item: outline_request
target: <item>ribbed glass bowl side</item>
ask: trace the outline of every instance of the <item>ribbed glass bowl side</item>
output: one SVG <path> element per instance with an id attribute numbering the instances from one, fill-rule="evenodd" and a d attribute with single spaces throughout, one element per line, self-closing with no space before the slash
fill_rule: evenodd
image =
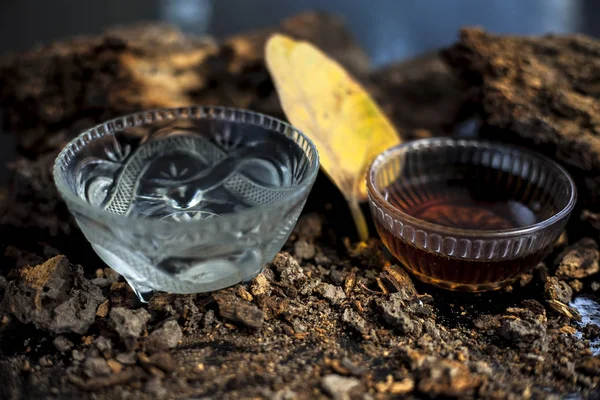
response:
<path id="1" fill-rule="evenodd" d="M 544 157 L 513 147 L 478 141 L 446 139 L 425 139 L 401 145 L 384 152 L 373 162 L 367 179 L 370 209 L 379 232 L 388 248 L 416 273 L 425 276 L 439 274 L 416 253 L 410 252 L 415 249 L 452 259 L 474 261 L 478 268 L 491 266 L 491 262 L 530 259 L 542 259 L 563 231 L 576 201 L 576 190 L 572 180 L 562 167 Z M 415 184 L 402 184 L 402 190 L 385 190 L 397 182 L 423 182 L 427 180 L 442 180 L 475 174 L 478 166 L 484 168 L 489 177 L 488 185 L 499 185 L 516 194 L 515 200 L 535 205 L 537 215 L 542 217 L 538 222 L 516 228 L 488 230 L 482 229 L 462 229 L 433 223 L 411 215 L 410 209 L 439 195 L 431 186 Z M 461 281 L 456 284 L 467 284 L 469 272 L 459 271 L 447 279 Z M 461 268 L 471 268 L 463 263 Z"/>

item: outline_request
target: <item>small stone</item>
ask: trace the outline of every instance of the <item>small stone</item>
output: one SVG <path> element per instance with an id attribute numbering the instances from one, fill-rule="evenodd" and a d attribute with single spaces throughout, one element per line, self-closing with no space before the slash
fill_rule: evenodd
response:
<path id="1" fill-rule="evenodd" d="M 164 386 L 160 377 L 154 376 L 146 382 L 144 388 L 144 392 L 148 393 L 156 398 L 164 398 L 167 394 L 167 390 Z"/>
<path id="2" fill-rule="evenodd" d="M 109 352 L 112 350 L 112 343 L 110 339 L 104 336 L 98 336 L 93 342 L 97 349 L 102 353 Z"/>
<path id="3" fill-rule="evenodd" d="M 82 267 L 70 264 L 65 256 L 59 255 L 48 260 L 42 264 L 32 267 L 25 267 L 21 269 L 15 283 L 14 288 L 6 297 L 10 311 L 22 324 L 33 323 L 37 329 L 46 330 L 57 334 L 69 332 L 84 334 L 94 322 L 97 308 L 104 299 L 100 288 L 90 283 L 84 276 Z"/>
<path id="4" fill-rule="evenodd" d="M 438 328 L 433 320 L 429 319 L 428 319 L 423 322 L 423 327 L 426 333 L 430 335 L 434 340 L 438 340 L 442 338 L 441 332 Z"/>
<path id="5" fill-rule="evenodd" d="M 547 282 L 545 284 L 545 294 L 548 299 L 552 299 L 557 300 L 563 303 L 568 303 L 572 300 L 573 290 L 565 281 L 559 280 L 555 277 L 549 277 Z"/>
<path id="6" fill-rule="evenodd" d="M 77 350 L 73 350 L 71 354 L 74 361 L 78 361 L 79 362 L 84 360 L 85 359 L 85 355 L 81 351 Z"/>
<path id="7" fill-rule="evenodd" d="M 299 239 L 294 245 L 294 253 L 297 258 L 301 260 L 310 260 L 314 258 L 316 253 L 315 245 L 303 239 Z"/>
<path id="8" fill-rule="evenodd" d="M 506 318 L 502 320 L 502 324 L 499 331 L 504 338 L 510 341 L 518 347 L 524 348 L 530 346 L 535 342 L 541 339 L 544 339 L 546 335 L 546 328 L 540 321 L 533 319 L 524 320 L 519 318 Z"/>
<path id="9" fill-rule="evenodd" d="M 311 279 L 306 282 L 299 292 L 301 295 L 308 296 L 312 295 L 314 291 L 318 288 L 321 283 L 320 279 L 316 278 L 315 279 Z"/>
<path id="10" fill-rule="evenodd" d="M 136 354 L 135 352 L 127 352 L 125 353 L 118 353 L 115 358 L 116 360 L 122 364 L 127 365 L 132 365 L 136 364 L 137 359 Z"/>
<path id="11" fill-rule="evenodd" d="M 272 264 L 279 275 L 281 282 L 286 285 L 295 287 L 299 289 L 307 282 L 307 278 L 299 264 L 288 252 L 283 252 L 277 254 L 272 262 Z"/>
<path id="12" fill-rule="evenodd" d="M 286 387 L 285 389 L 280 390 L 273 394 L 270 398 L 270 400 L 297 400 L 298 398 L 297 394 Z"/>
<path id="13" fill-rule="evenodd" d="M 307 327 L 303 322 L 298 319 L 294 319 L 291 324 L 294 331 L 298 333 L 302 333 L 307 331 Z"/>
<path id="14" fill-rule="evenodd" d="M 592 275 L 600 271 L 600 267 L 599 263 L 600 255 L 596 242 L 590 238 L 585 238 L 567 248 L 557 257 L 557 262 L 558 267 L 556 272 L 556 276 L 561 279 L 573 278 L 578 279 L 584 278 Z"/>
<path id="15" fill-rule="evenodd" d="M 62 336 L 57 336 L 53 341 L 54 346 L 61 352 L 64 352 L 72 348 L 74 345 L 71 341 L 64 336 L 60 335 Z"/>
<path id="16" fill-rule="evenodd" d="M 472 374 L 466 366 L 460 362 L 449 360 L 439 360 L 441 361 L 428 363 L 418 370 L 420 379 L 418 386 L 419 391 L 431 397 L 439 397 L 443 396 L 465 398 L 471 396 L 474 390 L 480 383 L 481 379 L 477 376 Z"/>
<path id="17" fill-rule="evenodd" d="M 342 316 L 342 321 L 346 323 L 354 329 L 361 334 L 366 335 L 368 332 L 366 321 L 360 315 L 350 308 L 346 308 Z"/>
<path id="18" fill-rule="evenodd" d="M 221 291 L 213 294 L 213 297 L 217 303 L 219 308 L 219 313 L 223 319 L 233 322 L 252 329 L 259 329 L 262 327 L 264 320 L 264 313 L 255 304 L 244 301 L 229 291 Z"/>
<path id="19" fill-rule="evenodd" d="M 318 294 L 323 298 L 329 302 L 334 305 L 338 305 L 342 303 L 346 299 L 346 295 L 341 287 L 336 286 L 326 283 L 321 283 L 316 289 Z"/>
<path id="20" fill-rule="evenodd" d="M 42 367 L 49 367 L 53 365 L 53 363 L 50 357 L 51 356 L 46 355 L 44 356 L 42 356 L 39 360 L 39 365 Z"/>
<path id="21" fill-rule="evenodd" d="M 133 340 L 138 339 L 150 318 L 150 314 L 145 309 L 131 310 L 121 307 L 112 308 L 109 314 L 110 323 L 113 328 L 119 335 L 122 341 L 130 343 Z"/>
<path id="22" fill-rule="evenodd" d="M 406 334 L 412 333 L 415 329 L 415 325 L 408 315 L 402 310 L 405 308 L 405 304 L 401 299 L 404 294 L 394 293 L 381 303 L 381 308 L 385 321 L 396 329 L 401 333 Z"/>
<path id="23" fill-rule="evenodd" d="M 268 295 L 271 293 L 271 287 L 270 283 L 263 273 L 257 275 L 252 282 L 250 287 L 250 291 L 253 296 L 257 296 Z"/>
<path id="24" fill-rule="evenodd" d="M 153 352 L 175 348 L 183 336 L 182 331 L 176 320 L 170 320 L 165 322 L 162 326 L 152 331 L 144 343 L 146 349 Z"/>
<path id="25" fill-rule="evenodd" d="M 430 317 L 434 311 L 432 306 L 423 300 L 426 299 L 430 296 L 424 295 L 426 296 L 420 296 L 421 298 L 417 297 L 406 300 L 406 310 L 414 315 L 426 318 Z"/>
<path id="26" fill-rule="evenodd" d="M 346 278 L 348 274 L 345 271 L 336 269 L 332 269 L 329 273 L 329 277 L 332 283 L 337 286 L 343 287 L 345 283 Z"/>
<path id="27" fill-rule="evenodd" d="M 367 369 L 352 362 L 349 358 L 345 357 L 340 361 L 340 366 L 346 370 L 351 374 L 355 376 L 360 376 L 364 375 L 367 371 Z"/>
<path id="28" fill-rule="evenodd" d="M 299 287 L 303 285 L 307 279 L 303 269 L 295 258 L 288 253 L 284 252 L 277 255 L 274 260 L 275 269 L 280 275 L 280 279 L 282 283 Z"/>
<path id="29" fill-rule="evenodd" d="M 202 325 L 204 329 L 206 329 L 210 328 L 213 324 L 215 320 L 215 314 L 214 310 L 208 310 L 204 315 L 202 322 Z"/>
<path id="30" fill-rule="evenodd" d="M 593 281 L 590 286 L 593 291 L 597 291 L 600 290 L 600 283 L 595 281 Z"/>
<path id="31" fill-rule="evenodd" d="M 98 357 L 88 358 L 84 363 L 84 371 L 87 376 L 91 378 L 98 376 L 108 375 L 112 373 L 112 370 L 105 359 Z"/>
<path id="32" fill-rule="evenodd" d="M 106 317 L 107 314 L 108 316 L 109 308 L 109 300 L 107 299 L 99 305 L 96 311 L 96 316 L 102 318 Z"/>
<path id="33" fill-rule="evenodd" d="M 346 377 L 339 375 L 335 374 L 331 374 L 322 378 L 321 385 L 324 391 L 330 395 L 334 400 L 350 400 L 350 391 L 360 385 L 360 381 L 358 379 L 351 377 Z"/>

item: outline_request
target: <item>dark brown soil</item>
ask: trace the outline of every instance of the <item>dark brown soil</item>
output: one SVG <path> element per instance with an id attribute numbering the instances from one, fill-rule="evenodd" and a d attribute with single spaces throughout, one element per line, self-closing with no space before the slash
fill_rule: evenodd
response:
<path id="1" fill-rule="evenodd" d="M 581 188 L 579 201 L 587 207 L 598 207 L 600 200 L 600 122 L 598 118 L 600 107 L 600 87 L 597 82 L 600 75 L 600 42 L 584 35 L 531 37 L 497 36 L 472 27 L 462 30 L 458 43 L 442 53 L 444 58 L 463 81 L 466 90 L 470 95 L 470 108 L 476 110 L 484 126 L 483 133 L 490 138 L 528 146 L 558 160 L 569 169 Z"/>
<path id="2" fill-rule="evenodd" d="M 40 73 L 37 82 L 26 79 L 37 67 L 31 61 L 29 73 L 22 65 L 28 58 L 50 62 L 65 80 L 69 65 L 80 66 L 82 54 L 92 67 L 99 58 L 108 57 L 118 74 L 123 88 L 152 87 L 148 77 L 132 79 L 123 63 L 123 54 L 145 55 L 144 32 L 132 37 L 82 39 L 77 55 L 71 52 L 75 45 L 57 44 L 55 50 L 15 56 L 2 65 L 18 75 L 0 76 L 0 103 L 8 110 L 8 130 L 19 136 L 20 160 L 11 166 L 11 186 L 4 192 L 0 220 L 0 378 L 0 399 L 92 398 L 166 398 L 371 399 L 443 397 L 508 399 L 527 398 L 599 398 L 600 362 L 594 345 L 600 336 L 600 326 L 593 323 L 594 291 L 600 289 L 599 261 L 600 217 L 593 209 L 576 213 L 568 230 L 545 261 L 507 290 L 476 295 L 447 292 L 414 281 L 386 254 L 377 238 L 357 243 L 344 200 L 327 179 L 320 175 L 305 211 L 284 249 L 253 282 L 210 294 L 186 295 L 156 294 L 148 304 L 140 304 L 126 284 L 100 261 L 71 219 L 52 184 L 50 168 L 56 149 L 75 132 L 74 128 L 127 109 L 156 103 L 158 99 L 144 95 L 138 104 L 107 101 L 107 107 L 75 106 L 74 98 L 107 86 L 92 84 L 108 66 L 86 69 L 88 85 L 72 98 L 66 86 L 50 86 L 51 76 Z M 362 75 L 407 138 L 453 131 L 459 116 L 450 110 L 434 123 L 425 111 L 413 118 L 396 110 L 426 103 L 427 96 L 418 97 L 414 82 L 427 80 L 419 74 L 392 71 Z M 226 71 L 202 90 L 189 95 L 189 99 L 217 99 L 228 105 L 226 93 L 249 93 L 243 106 L 280 113 L 260 57 L 229 55 Z M 429 87 L 432 93 L 455 93 L 460 84 L 435 60 L 423 60 L 423 74 L 435 73 L 437 84 Z M 329 24 L 310 14 L 295 21 L 298 35 L 319 31 L 314 24 Z M 340 59 L 356 63 L 355 47 L 344 40 L 343 45 L 333 44 Z M 385 93 L 404 93 L 401 104 L 394 104 Z M 221 44 L 213 63 L 223 59 Z M 456 104 L 439 100 L 433 107 Z M 222 68 L 211 64 L 205 72 Z M 101 42 L 100 49 L 89 45 Z"/>

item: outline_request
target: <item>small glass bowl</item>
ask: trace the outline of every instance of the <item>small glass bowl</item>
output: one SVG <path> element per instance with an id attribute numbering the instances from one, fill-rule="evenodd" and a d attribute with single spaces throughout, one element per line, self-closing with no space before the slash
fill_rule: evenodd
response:
<path id="1" fill-rule="evenodd" d="M 319 169 L 318 153 L 313 143 L 302 132 L 279 120 L 249 111 L 227 108 L 195 106 L 142 112 L 114 119 L 87 130 L 69 143 L 57 157 L 54 168 L 55 183 L 82 231 L 100 257 L 112 268 L 122 274 L 143 302 L 152 292 L 195 293 L 217 290 L 252 278 L 275 256 L 289 236 L 305 203 Z"/>
<path id="2" fill-rule="evenodd" d="M 377 230 L 385 245 L 415 277 L 423 281 L 450 290 L 475 292 L 499 289 L 510 284 L 539 263 L 551 250 L 555 242 L 563 231 L 576 202 L 576 188 L 572 179 L 562 167 L 545 157 L 515 147 L 474 140 L 458 140 L 447 138 L 432 138 L 405 143 L 381 153 L 371 164 L 367 179 L 370 206 Z"/>

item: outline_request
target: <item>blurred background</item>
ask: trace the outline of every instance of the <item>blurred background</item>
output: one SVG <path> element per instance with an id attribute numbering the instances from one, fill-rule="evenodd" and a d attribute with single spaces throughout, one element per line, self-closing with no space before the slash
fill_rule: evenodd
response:
<path id="1" fill-rule="evenodd" d="M 180 26 L 183 30 L 200 35 L 209 34 L 220 37 L 274 24 L 283 18 L 305 10 L 313 9 L 337 13 L 343 17 L 356 38 L 370 55 L 374 66 L 380 66 L 393 61 L 404 59 L 450 44 L 455 40 L 458 29 L 464 25 L 478 25 L 496 33 L 528 34 L 578 32 L 599 36 L 600 28 L 596 22 L 600 13 L 600 1 L 594 0 L 354 0 L 106 0 L 99 1 L 72 0 L 0 0 L 2 11 L 0 17 L 0 53 L 27 49 L 35 45 L 79 34 L 92 34 L 100 32 L 107 27 L 135 22 L 162 21 Z"/>

